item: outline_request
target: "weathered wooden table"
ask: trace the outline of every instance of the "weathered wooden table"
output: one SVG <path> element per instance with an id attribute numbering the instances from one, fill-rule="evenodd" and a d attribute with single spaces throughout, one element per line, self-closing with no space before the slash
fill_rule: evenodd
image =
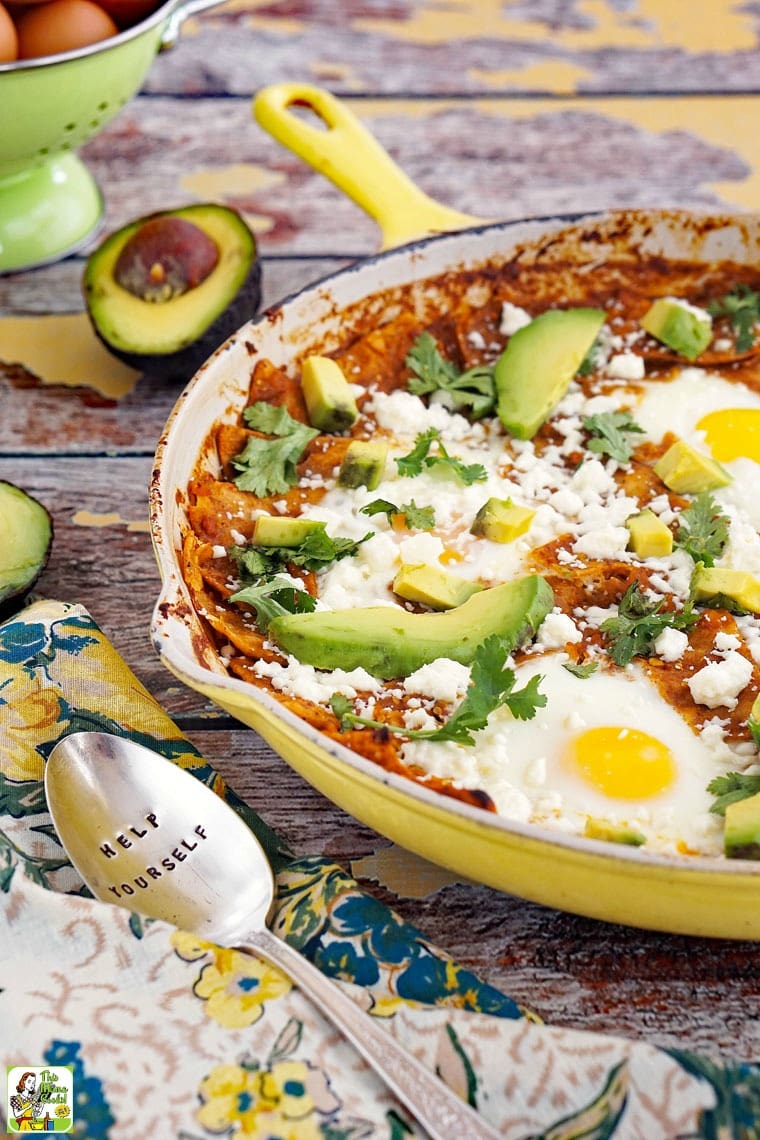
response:
<path id="1" fill-rule="evenodd" d="M 251 120 L 250 95 L 264 83 L 298 78 L 320 83 L 345 98 L 420 187 L 456 208 L 488 218 L 516 218 L 628 205 L 754 207 L 760 190 L 760 11 L 737 0 L 537 0 L 533 4 L 485 0 L 320 3 L 316 0 L 232 0 L 187 24 L 178 47 L 156 60 L 142 93 L 81 153 L 105 192 L 107 229 L 147 212 L 199 200 L 221 200 L 244 212 L 260 237 L 266 304 L 378 247 L 375 226 L 333 188 L 267 137 Z M 339 861 L 445 949 L 552 1023 L 645 1037 L 654 1043 L 756 1059 L 760 1051 L 760 957 L 755 946 L 650 934 L 554 912 L 452 877 L 406 854 L 338 810 L 295 775 L 261 740 L 202 702 L 164 670 L 151 650 L 148 628 L 159 584 L 146 526 L 146 492 L 154 446 L 179 389 L 164 382 L 128 376 L 117 399 L 106 366 L 71 364 L 76 325 L 61 315 L 81 314 L 81 255 L 49 267 L 0 278 L 0 448 L 0 477 L 21 484 L 49 507 L 55 517 L 56 546 L 39 588 L 45 595 L 84 603 L 136 673 L 242 796 L 301 853 L 324 852 Z M 19 350 L 19 334 L 43 314 L 30 348 Z M 38 356 L 45 343 L 56 347 L 47 360 Z"/>

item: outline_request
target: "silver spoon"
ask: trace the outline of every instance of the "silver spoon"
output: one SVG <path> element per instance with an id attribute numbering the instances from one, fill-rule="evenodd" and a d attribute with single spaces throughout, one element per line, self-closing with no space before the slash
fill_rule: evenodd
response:
<path id="1" fill-rule="evenodd" d="M 61 843 L 90 891 L 98 898 L 165 921 L 219 945 L 244 950 L 271 962 L 288 975 L 355 1047 L 434 1140 L 455 1138 L 495 1140 L 497 1132 L 362 1010 L 308 960 L 266 928 L 266 921 L 274 896 L 274 882 L 267 856 L 252 832 L 230 806 L 189 773 L 149 749 L 125 739 L 100 732 L 78 732 L 63 739 L 52 750 L 45 770 L 45 790 L 50 813 Z"/>

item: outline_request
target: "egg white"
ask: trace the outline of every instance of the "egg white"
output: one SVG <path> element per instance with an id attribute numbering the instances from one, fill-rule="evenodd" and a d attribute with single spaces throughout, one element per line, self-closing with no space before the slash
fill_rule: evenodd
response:
<path id="1" fill-rule="evenodd" d="M 587 817 L 632 826 L 646 835 L 649 849 L 676 851 L 679 840 L 695 851 L 718 854 L 722 848 L 722 822 L 708 811 L 712 802 L 706 786 L 715 775 L 736 767 L 736 758 L 726 746 L 701 739 L 660 695 L 640 667 L 633 665 L 615 673 L 602 668 L 585 679 L 576 678 L 562 667 L 567 655 L 556 653 L 538 657 L 518 666 L 516 687 L 522 687 L 532 675 L 542 674 L 541 690 L 547 697 L 547 705 L 530 721 L 515 720 L 505 707 L 492 714 L 487 727 L 477 734 L 476 747 L 414 741 L 404 746 L 403 758 L 429 772 L 451 778 L 463 787 L 480 787 L 490 794 L 500 815 L 526 822 L 540 823 L 582 835 Z M 568 740 L 588 729 L 603 726 L 637 729 L 654 737 L 672 751 L 676 770 L 672 783 L 656 795 L 629 800 L 606 795 L 591 785 L 562 759 Z"/>
<path id="2" fill-rule="evenodd" d="M 711 454 L 705 434 L 697 425 L 708 414 L 730 408 L 760 409 L 760 396 L 742 383 L 734 383 L 699 368 L 686 368 L 672 381 L 643 383 L 640 387 L 643 393 L 634 410 L 634 417 L 650 439 L 659 441 L 668 430 L 705 454 Z M 721 463 L 732 477 L 731 485 L 716 490 L 715 498 L 723 506 L 732 507 L 749 521 L 756 530 L 760 529 L 760 497 L 756 494 L 760 475 L 760 462 L 748 456 Z"/>

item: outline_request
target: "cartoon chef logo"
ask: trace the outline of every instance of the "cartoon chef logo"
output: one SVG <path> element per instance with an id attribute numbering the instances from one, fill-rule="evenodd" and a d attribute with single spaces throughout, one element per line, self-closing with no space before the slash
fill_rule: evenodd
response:
<path id="1" fill-rule="evenodd" d="M 73 1072 L 71 1066 L 58 1066 L 54 1068 L 35 1066 L 14 1066 L 7 1069 L 7 1126 L 9 1135 L 19 1132 L 71 1132 L 74 1126 L 73 1111 Z"/>

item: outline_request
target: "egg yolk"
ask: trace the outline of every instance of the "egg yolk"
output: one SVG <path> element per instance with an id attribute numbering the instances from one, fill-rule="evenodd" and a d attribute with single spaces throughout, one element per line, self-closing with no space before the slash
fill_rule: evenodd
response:
<path id="1" fill-rule="evenodd" d="M 635 729 L 616 726 L 603 726 L 585 730 L 568 743 L 564 759 L 566 763 L 590 785 L 607 796 L 618 799 L 631 800 L 645 799 L 657 795 L 672 784 L 676 775 L 676 767 L 671 750 L 651 735 Z"/>
<path id="2" fill-rule="evenodd" d="M 760 463 L 760 409 L 736 408 L 729 408 L 709 413 L 697 422 L 697 428 L 705 432 L 707 444 L 715 460 L 727 462 L 743 456 Z"/>

